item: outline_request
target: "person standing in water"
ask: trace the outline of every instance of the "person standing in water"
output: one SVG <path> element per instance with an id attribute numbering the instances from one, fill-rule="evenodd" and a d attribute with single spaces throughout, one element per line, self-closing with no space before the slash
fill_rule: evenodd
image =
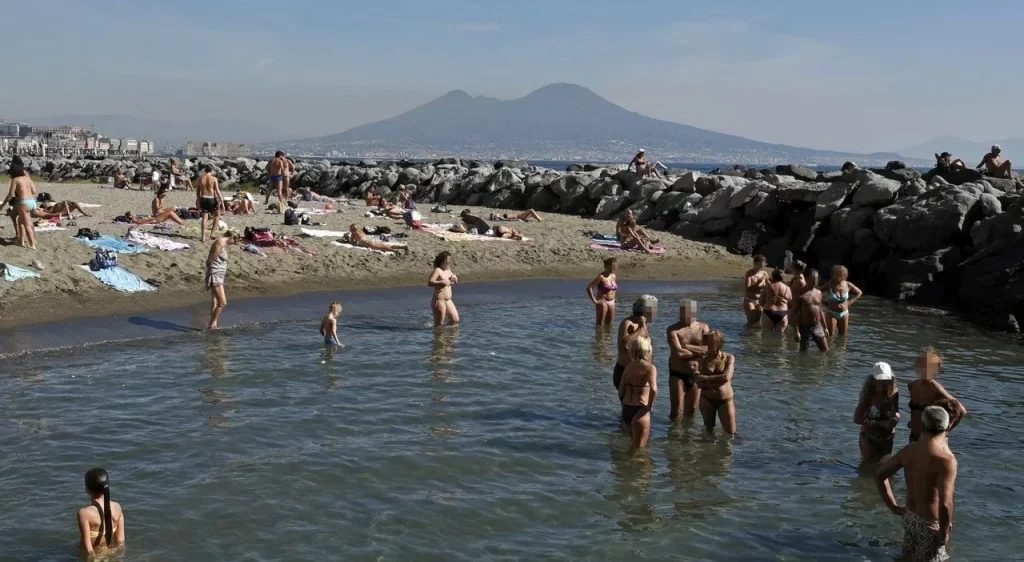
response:
<path id="1" fill-rule="evenodd" d="M 36 250 L 36 241 L 32 214 L 38 207 L 35 185 L 25 168 L 23 160 L 20 156 L 16 155 L 12 159 L 7 173 L 11 179 L 9 192 L 0 205 L 0 209 L 5 208 L 10 201 L 15 212 L 15 219 L 16 231 L 14 241 L 23 247 Z"/>
<path id="2" fill-rule="evenodd" d="M 901 560 L 922 561 L 948 561 L 947 547 L 950 540 L 953 520 L 955 484 L 958 466 L 957 459 L 949 448 L 947 434 L 950 421 L 948 413 L 939 406 L 928 406 L 921 413 L 921 439 L 906 446 L 879 468 L 874 477 L 879 492 L 890 511 L 901 518 L 904 531 Z M 904 471 L 906 487 L 906 505 L 901 507 L 895 500 L 890 481 L 900 470 Z"/>
<path id="3" fill-rule="evenodd" d="M 735 361 L 734 355 L 724 352 L 724 336 L 719 330 L 713 330 L 703 335 L 703 344 L 707 351 L 700 362 L 699 374 L 695 377 L 697 385 L 700 389 L 700 409 L 705 426 L 709 432 L 714 430 L 716 414 L 722 424 L 723 430 L 732 435 L 736 435 L 737 427 L 734 394 L 731 384 L 734 375 Z"/>
<path id="4" fill-rule="evenodd" d="M 758 254 L 753 257 L 754 267 L 746 272 L 744 292 L 743 307 L 748 323 L 749 324 L 756 324 L 760 322 L 762 310 L 758 301 L 763 290 L 769 283 L 769 279 L 768 275 L 764 270 L 766 260 L 765 256 Z"/>
<path id="5" fill-rule="evenodd" d="M 452 299 L 452 286 L 458 282 L 458 277 L 450 270 L 452 261 L 450 252 L 444 251 L 435 256 L 434 268 L 428 280 L 428 285 L 434 289 L 434 293 L 431 303 L 435 327 L 441 327 L 447 317 L 449 325 L 457 325 L 460 321 L 458 312 Z"/>
<path id="6" fill-rule="evenodd" d="M 324 338 L 324 344 L 327 346 L 342 346 L 341 342 L 337 334 L 337 322 L 342 314 L 343 308 L 341 302 L 335 301 L 329 305 L 329 310 L 327 315 L 322 319 L 320 327 L 320 333 Z"/>
<path id="7" fill-rule="evenodd" d="M 794 298 L 798 297 L 809 289 L 809 284 L 806 279 L 805 274 L 807 267 L 804 262 L 797 260 L 792 264 L 793 275 L 789 283 L 789 287 Z"/>
<path id="8" fill-rule="evenodd" d="M 625 369 L 618 391 L 621 404 L 621 423 L 629 429 L 633 448 L 644 448 L 650 435 L 651 412 L 657 393 L 657 370 L 652 361 L 652 343 L 649 335 L 640 335 L 630 340 L 627 351 L 630 357 L 630 362 Z"/>
<path id="9" fill-rule="evenodd" d="M 201 242 L 206 242 L 207 222 L 212 214 L 212 220 L 210 227 L 210 237 L 213 238 L 215 231 L 219 228 L 220 216 L 223 200 L 218 179 L 214 173 L 212 166 L 208 165 L 204 168 L 204 173 L 200 179 L 197 191 L 197 206 L 200 210 L 202 215 L 201 222 Z"/>
<path id="10" fill-rule="evenodd" d="M 616 296 L 618 287 L 617 282 L 617 262 L 615 258 L 605 258 L 604 263 L 604 270 L 587 286 L 586 293 L 595 306 L 596 314 L 596 325 L 602 325 L 611 324 L 615 314 Z"/>
<path id="11" fill-rule="evenodd" d="M 762 309 L 764 317 L 770 322 L 765 323 L 765 327 L 770 327 L 777 332 L 784 332 L 788 326 L 788 319 L 793 295 L 791 289 L 784 283 L 784 274 L 782 269 L 776 267 L 771 274 L 771 283 L 763 289 L 759 298 L 759 305 Z"/>
<path id="12" fill-rule="evenodd" d="M 669 385 L 671 409 L 669 419 L 675 419 L 681 415 L 692 416 L 697 408 L 700 396 L 700 390 L 695 383 L 695 377 L 699 372 L 700 359 L 708 350 L 703 344 L 703 336 L 711 331 L 707 324 L 697 321 L 697 303 L 693 300 L 685 300 L 680 303 L 679 312 L 679 321 L 668 327 L 666 331 L 670 351 L 669 358 Z"/>
<path id="13" fill-rule="evenodd" d="M 809 287 L 802 295 L 795 299 L 795 303 L 791 313 L 797 328 L 796 341 L 800 342 L 800 351 L 806 351 L 812 340 L 822 353 L 828 351 L 828 335 L 826 329 L 827 324 L 823 310 L 821 291 L 817 288 L 819 276 L 816 270 L 812 269 L 806 274 Z"/>
<path id="14" fill-rule="evenodd" d="M 657 298 L 651 295 L 643 295 L 633 303 L 632 315 L 622 320 L 618 328 L 617 345 L 618 354 L 616 364 L 613 370 L 613 384 L 618 391 L 625 368 L 631 360 L 627 347 L 630 340 L 641 335 L 650 337 L 648 326 L 655 319 L 657 306 Z"/>
<path id="15" fill-rule="evenodd" d="M 849 326 L 849 309 L 862 295 L 862 291 L 854 285 L 847 281 L 849 273 L 847 267 L 840 265 L 832 267 L 830 280 L 827 286 L 827 292 L 823 291 L 829 323 L 829 333 L 833 335 L 837 334 L 841 336 L 847 335 Z"/>
<path id="16" fill-rule="evenodd" d="M 85 486 L 90 499 L 90 505 L 82 508 L 78 512 L 78 521 L 80 541 L 83 550 L 90 555 L 103 548 L 115 548 L 124 544 L 126 536 L 124 516 L 121 506 L 116 502 L 111 501 L 108 472 L 101 468 L 93 468 L 85 473 Z M 102 497 L 102 505 L 98 500 Z"/>
<path id="17" fill-rule="evenodd" d="M 864 462 L 873 462 L 879 460 L 892 452 L 896 427 L 900 422 L 899 398 L 891 368 L 888 363 L 878 362 L 873 367 L 873 372 L 863 384 L 858 404 L 854 414 L 854 422 L 860 426 L 859 448 Z"/>
<path id="18" fill-rule="evenodd" d="M 939 370 L 943 363 L 943 359 L 934 348 L 926 348 L 915 361 L 915 369 L 920 379 L 908 383 L 909 397 L 909 406 L 911 413 L 910 426 L 910 442 L 916 441 L 921 433 L 921 412 L 928 406 L 935 405 L 944 400 L 952 403 L 956 410 L 957 415 L 951 416 L 952 423 L 948 426 L 950 431 L 960 423 L 966 415 L 966 409 L 962 404 L 946 391 L 942 385 L 936 380 Z"/>
<path id="19" fill-rule="evenodd" d="M 207 330 L 215 330 L 219 328 L 218 322 L 221 314 L 228 303 L 225 292 L 225 286 L 228 262 L 227 255 L 227 247 L 237 239 L 237 234 L 232 231 L 228 230 L 215 239 L 210 249 L 206 263 L 205 286 L 211 293 L 211 309 L 210 320 Z"/>

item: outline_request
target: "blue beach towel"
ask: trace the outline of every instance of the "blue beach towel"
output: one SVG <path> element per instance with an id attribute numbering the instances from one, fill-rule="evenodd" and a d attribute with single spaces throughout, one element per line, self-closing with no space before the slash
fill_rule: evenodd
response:
<path id="1" fill-rule="evenodd" d="M 595 234 L 591 237 L 594 241 L 603 242 L 609 241 L 618 243 L 617 237 L 613 235 Z"/>
<path id="2" fill-rule="evenodd" d="M 39 277 L 39 274 L 28 270 L 7 264 L 0 264 L 3 268 L 5 281 L 12 282 L 24 279 Z"/>
<path id="3" fill-rule="evenodd" d="M 106 235 L 94 240 L 84 238 L 76 238 L 76 239 L 93 248 L 99 248 L 111 250 L 121 254 L 139 254 L 148 252 L 147 248 L 129 243 L 122 239 Z"/>
<path id="4" fill-rule="evenodd" d="M 103 283 L 119 291 L 129 293 L 155 291 L 156 289 L 134 274 L 120 266 L 104 269 L 97 271 L 93 271 L 87 266 L 78 266 L 90 273 Z"/>

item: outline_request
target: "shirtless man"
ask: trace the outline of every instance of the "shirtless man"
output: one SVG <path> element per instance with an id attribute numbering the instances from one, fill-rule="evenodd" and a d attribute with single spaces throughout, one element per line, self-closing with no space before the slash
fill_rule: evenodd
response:
<path id="1" fill-rule="evenodd" d="M 452 300 L 452 286 L 458 282 L 458 278 L 450 269 L 452 261 L 450 252 L 444 251 L 435 256 L 434 268 L 428 280 L 428 285 L 434 289 L 434 293 L 431 303 L 435 327 L 441 327 L 447 317 L 450 325 L 456 325 L 460 322 L 458 312 Z"/>
<path id="2" fill-rule="evenodd" d="M 810 288 L 796 299 L 791 314 L 797 328 L 797 339 L 800 343 L 800 351 L 806 351 L 813 339 L 820 351 L 824 352 L 828 350 L 827 334 L 826 329 L 827 324 L 822 305 L 822 292 L 818 289 L 819 277 L 817 270 L 812 269 L 807 272 L 807 278 Z"/>
<path id="3" fill-rule="evenodd" d="M 320 333 L 324 338 L 324 342 L 325 346 L 339 346 L 343 347 L 337 334 L 337 321 L 341 316 L 343 308 L 341 302 L 335 301 L 330 304 L 328 314 L 322 319 L 320 327 Z"/>
<path id="4" fill-rule="evenodd" d="M 643 295 L 633 303 L 632 315 L 622 320 L 619 326 L 617 342 L 617 361 L 613 371 L 613 384 L 618 391 L 625 368 L 632 360 L 628 349 L 628 342 L 639 334 L 650 336 L 648 326 L 655 319 L 657 306 L 657 298 L 651 295 Z"/>
<path id="5" fill-rule="evenodd" d="M 284 178 L 283 191 L 287 199 L 292 199 L 293 193 L 290 187 L 290 177 L 294 174 L 295 168 L 294 162 L 288 154 L 283 154 L 285 166 L 284 171 Z"/>
<path id="6" fill-rule="evenodd" d="M 894 514 L 902 517 L 904 534 L 901 560 L 922 561 L 939 561 L 948 560 L 946 549 L 950 539 L 954 507 L 954 494 L 958 463 L 948 444 L 947 430 L 950 421 L 948 412 L 939 406 L 929 406 L 922 411 L 923 433 L 920 440 L 906 446 L 882 465 L 875 474 L 875 482 L 885 503 Z M 903 469 L 907 493 L 905 507 L 897 504 L 889 480 Z"/>
<path id="7" fill-rule="evenodd" d="M 693 300 L 685 300 L 680 303 L 679 314 L 680 320 L 667 328 L 666 333 L 670 350 L 669 361 L 669 386 L 671 407 L 670 419 L 679 418 L 681 409 L 684 416 L 693 416 L 700 397 L 700 389 L 696 387 L 694 377 L 698 374 L 700 357 L 708 351 L 702 344 L 704 334 L 711 330 L 708 325 L 697 320 L 697 303 Z"/>
<path id="8" fill-rule="evenodd" d="M 977 168 L 985 167 L 985 173 L 992 177 L 1012 179 L 1012 166 L 1011 161 L 1002 159 L 1001 155 L 1001 147 L 998 145 L 993 145 L 990 152 L 983 157 Z"/>
<path id="9" fill-rule="evenodd" d="M 754 267 L 746 272 L 745 279 L 743 306 L 747 320 L 749 324 L 756 324 L 760 322 L 762 311 L 759 301 L 760 296 L 763 290 L 769 283 L 768 273 L 764 271 L 766 260 L 765 256 L 758 254 L 753 257 Z"/>
<path id="10" fill-rule="evenodd" d="M 288 165 L 286 160 L 282 151 L 277 151 L 268 166 L 269 172 L 269 184 L 265 199 L 265 205 L 269 204 L 270 196 L 275 193 L 279 200 L 279 213 L 283 213 L 285 205 L 284 188 L 284 175 Z"/>
<path id="11" fill-rule="evenodd" d="M 213 218 L 210 228 L 211 239 L 219 226 L 221 209 L 223 198 L 219 186 L 219 182 L 216 176 L 213 172 L 212 166 L 207 165 L 204 170 L 205 174 L 200 178 L 197 193 L 197 206 L 200 210 L 202 214 L 201 231 L 201 241 L 205 243 L 206 235 L 206 229 L 208 217 L 212 214 Z"/>

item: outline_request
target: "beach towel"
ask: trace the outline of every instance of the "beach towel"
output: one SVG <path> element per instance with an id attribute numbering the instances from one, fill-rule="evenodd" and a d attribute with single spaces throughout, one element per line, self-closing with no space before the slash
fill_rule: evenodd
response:
<path id="1" fill-rule="evenodd" d="M 421 223 L 420 229 L 430 229 L 447 230 L 455 226 L 455 223 Z"/>
<path id="2" fill-rule="evenodd" d="M 84 270 L 91 274 L 103 283 L 121 292 L 131 293 L 156 291 L 156 289 L 131 272 L 119 266 L 97 271 L 93 271 L 87 266 L 78 266 Z"/>
<path id="3" fill-rule="evenodd" d="M 54 225 L 47 225 L 49 226 L 34 227 L 34 232 L 38 233 L 39 232 L 62 231 L 66 230 L 66 228 Z"/>
<path id="4" fill-rule="evenodd" d="M 98 208 L 103 207 L 101 206 L 103 205 L 99 204 L 79 203 L 79 206 L 83 208 Z"/>
<path id="5" fill-rule="evenodd" d="M 349 249 L 357 250 L 374 252 L 382 255 L 393 256 L 395 255 L 395 252 L 377 250 L 354 245 L 342 242 L 337 241 L 333 241 L 332 245 Z"/>
<path id="6" fill-rule="evenodd" d="M 621 248 L 621 245 L 617 242 L 612 243 L 608 242 L 600 242 L 595 240 L 590 244 L 590 249 L 594 250 L 613 251 L 626 251 L 640 253 L 645 253 L 641 250 L 637 249 L 626 250 Z M 659 246 L 654 246 L 652 249 L 652 253 L 656 255 L 660 255 L 664 253 L 664 248 Z"/>
<path id="7" fill-rule="evenodd" d="M 618 243 L 617 237 L 613 235 L 595 234 L 592 237 L 593 240 L 598 241 L 609 241 Z"/>
<path id="8" fill-rule="evenodd" d="M 0 264 L 3 269 L 4 277 L 5 281 L 9 282 L 13 282 L 24 279 L 39 277 L 39 274 L 26 269 L 21 268 L 7 264 Z"/>
<path id="9" fill-rule="evenodd" d="M 133 229 L 130 229 L 125 237 L 130 243 L 164 251 L 172 251 L 189 249 L 191 247 L 187 244 L 178 242 Z"/>
<path id="10" fill-rule="evenodd" d="M 300 214 L 305 213 L 311 216 L 323 215 L 327 215 L 336 212 L 324 209 L 304 208 L 295 208 L 295 213 Z"/>
<path id="11" fill-rule="evenodd" d="M 349 234 L 349 231 L 335 231 L 311 229 L 302 228 L 300 231 L 302 235 L 310 237 L 340 238 Z"/>
<path id="12" fill-rule="evenodd" d="M 119 253 L 128 255 L 145 253 L 149 250 L 144 247 L 135 245 L 121 239 L 106 235 L 94 240 L 82 238 L 75 239 L 93 248 L 99 248 L 112 250 Z"/>
<path id="13" fill-rule="evenodd" d="M 501 238 L 493 236 L 468 233 L 461 233 L 451 232 L 446 229 L 429 228 L 425 225 L 420 229 L 427 232 L 447 241 L 530 241 L 530 238 L 523 237 L 519 240 L 515 240 L 510 238 Z"/>

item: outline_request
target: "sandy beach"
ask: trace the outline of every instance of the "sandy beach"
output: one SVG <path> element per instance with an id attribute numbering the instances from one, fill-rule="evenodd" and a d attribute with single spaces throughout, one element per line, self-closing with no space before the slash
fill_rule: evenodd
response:
<path id="1" fill-rule="evenodd" d="M 389 219 L 363 217 L 368 208 L 361 202 L 336 205 L 337 212 L 311 217 L 323 225 L 306 227 L 343 232 L 352 224 L 390 227 L 393 233 L 408 233 L 410 256 L 390 256 L 333 246 L 333 238 L 303 238 L 298 226 L 284 226 L 282 215 L 268 213 L 258 204 L 256 215 L 224 217 L 229 227 L 241 231 L 248 226 L 273 228 L 275 233 L 289 235 L 317 255 L 312 256 L 272 249 L 265 257 L 248 254 L 240 247 L 231 248 L 227 290 L 230 299 L 296 294 L 306 292 L 416 285 L 424 283 L 435 254 L 446 249 L 454 254 L 454 269 L 464 282 L 544 278 L 588 278 L 600 272 L 602 258 L 614 256 L 620 261 L 620 279 L 710 280 L 740 278 L 748 260 L 728 253 L 722 247 L 658 232 L 666 252 L 660 256 L 592 250 L 587 232 L 614 233 L 614 222 L 546 213 L 543 222 L 511 223 L 531 241 L 449 241 Z M 210 242 L 199 243 L 199 220 L 190 220 L 169 238 L 191 245 L 189 250 L 166 252 L 151 249 L 145 254 L 119 256 L 119 264 L 143 279 L 155 279 L 161 284 L 156 292 L 127 294 L 111 289 L 77 266 L 88 263 L 95 251 L 72 237 L 81 228 L 91 228 L 103 234 L 124 237 L 129 226 L 112 220 L 129 210 L 147 215 L 154 192 L 106 189 L 93 184 L 52 184 L 37 182 L 37 191 L 50 193 L 56 201 L 69 200 L 101 207 L 86 207 L 92 217 L 79 217 L 67 230 L 37 233 L 38 249 L 34 251 L 8 245 L 14 227 L 6 218 L 0 229 L 5 245 L 0 246 L 0 262 L 30 269 L 34 259 L 44 265 L 39 278 L 0 283 L 0 326 L 56 321 L 69 318 L 173 308 L 209 300 L 203 285 L 204 265 Z M 170 193 L 166 204 L 178 207 L 194 206 L 194 193 L 177 190 Z M 420 205 L 425 223 L 457 222 L 457 215 L 435 214 Z M 324 203 L 301 202 L 303 208 L 323 209 Z M 492 209 L 473 208 L 478 215 L 486 217 Z"/>

